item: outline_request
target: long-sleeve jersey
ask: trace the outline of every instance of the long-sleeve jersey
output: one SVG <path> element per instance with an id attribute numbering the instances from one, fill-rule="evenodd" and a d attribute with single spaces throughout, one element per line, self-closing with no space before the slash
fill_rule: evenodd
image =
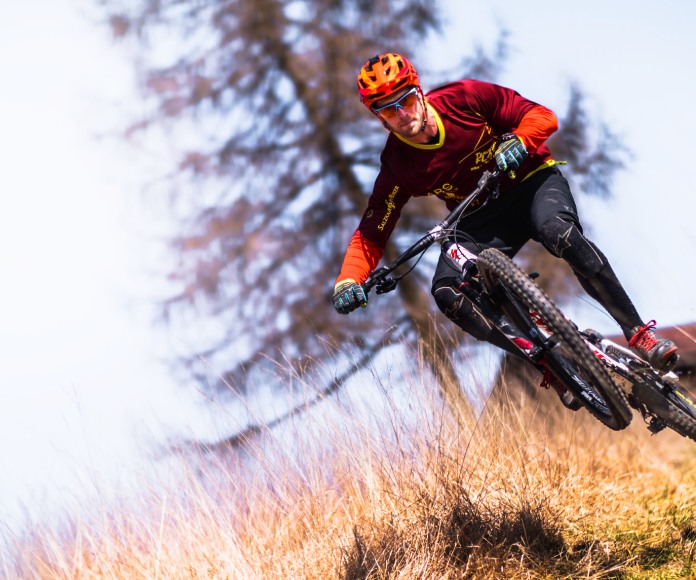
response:
<path id="1" fill-rule="evenodd" d="M 523 97 L 513 90 L 494 84 L 473 80 L 462 80 L 434 89 L 426 94 L 428 112 L 437 120 L 438 132 L 435 142 L 427 144 L 416 144 L 391 132 L 381 155 L 381 167 L 366 209 L 349 245 L 337 283 L 350 279 L 362 284 L 377 265 L 404 206 L 411 197 L 434 196 L 443 200 L 451 210 L 476 187 L 483 170 L 495 168 L 494 152 L 503 135 L 513 133 L 521 139 L 529 154 L 516 173 L 516 181 L 504 176 L 500 182 L 501 193 L 509 190 L 531 173 L 554 162 L 544 142 L 558 127 L 556 116 L 552 111 Z M 469 211 L 476 208 L 476 200 Z"/>

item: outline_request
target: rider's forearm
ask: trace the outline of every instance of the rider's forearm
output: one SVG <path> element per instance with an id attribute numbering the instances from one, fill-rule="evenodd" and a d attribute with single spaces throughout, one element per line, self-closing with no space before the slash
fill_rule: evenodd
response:
<path id="1" fill-rule="evenodd" d="M 556 116 L 551 110 L 539 105 L 537 105 L 526 113 L 523 117 L 514 133 L 520 138 L 529 152 L 533 152 L 547 140 L 558 128 L 558 121 Z"/>
<path id="2" fill-rule="evenodd" d="M 353 236 L 348 246 L 341 270 L 336 282 L 336 284 L 346 280 L 352 280 L 362 284 L 376 267 L 383 255 L 384 249 L 372 242 L 362 236 L 359 231 L 356 231 Z"/>

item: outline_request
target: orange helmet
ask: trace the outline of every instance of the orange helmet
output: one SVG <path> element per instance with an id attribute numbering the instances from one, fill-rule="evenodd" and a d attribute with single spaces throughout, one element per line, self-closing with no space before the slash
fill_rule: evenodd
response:
<path id="1" fill-rule="evenodd" d="M 370 110 L 375 101 L 384 98 L 401 89 L 408 86 L 420 86 L 418 75 L 414 66 L 404 57 L 396 53 L 385 53 L 370 58 L 360 70 L 357 81 L 360 98 L 363 104 Z"/>

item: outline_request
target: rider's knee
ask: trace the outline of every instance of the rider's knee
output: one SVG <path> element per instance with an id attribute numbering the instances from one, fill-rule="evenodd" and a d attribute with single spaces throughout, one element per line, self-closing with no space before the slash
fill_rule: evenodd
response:
<path id="1" fill-rule="evenodd" d="M 471 335 L 479 340 L 490 340 L 491 327 L 475 308 L 471 301 L 459 290 L 453 277 L 436 281 L 431 289 L 436 303 L 441 312 L 464 331 Z"/>
<path id="2" fill-rule="evenodd" d="M 576 273 L 586 278 L 591 278 L 597 275 L 606 265 L 606 259 L 596 246 L 586 238 L 579 227 L 574 223 L 559 217 L 555 217 L 547 221 L 539 228 L 538 233 L 539 242 L 550 252 L 554 255 L 565 260 Z"/>
<path id="3" fill-rule="evenodd" d="M 460 313 L 464 313 L 471 309 L 471 304 L 457 287 L 455 278 L 446 278 L 438 280 L 434 283 L 431 291 L 437 305 L 441 312 L 450 319 L 454 319 L 458 317 Z"/>

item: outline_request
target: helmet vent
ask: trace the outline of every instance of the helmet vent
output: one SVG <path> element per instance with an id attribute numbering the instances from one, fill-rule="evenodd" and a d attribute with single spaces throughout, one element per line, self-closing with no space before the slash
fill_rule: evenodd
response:
<path id="1" fill-rule="evenodd" d="M 377 64 L 380 60 L 380 55 L 376 55 L 369 59 L 367 64 L 365 68 L 368 72 L 373 70 L 373 65 Z M 382 63 L 383 64 L 385 64 L 384 59 Z"/>

